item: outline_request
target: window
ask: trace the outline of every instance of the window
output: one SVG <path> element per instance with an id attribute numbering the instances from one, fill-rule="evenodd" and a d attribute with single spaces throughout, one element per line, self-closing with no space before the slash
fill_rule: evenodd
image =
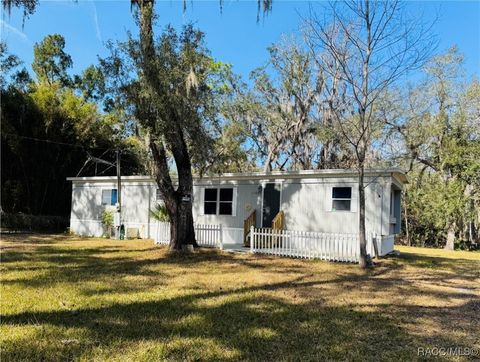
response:
<path id="1" fill-rule="evenodd" d="M 350 211 L 351 209 L 352 190 L 351 187 L 332 187 L 332 211 Z"/>
<path id="2" fill-rule="evenodd" d="M 117 202 L 117 189 L 110 189 L 106 190 L 102 190 L 102 205 L 115 205 Z"/>
<path id="3" fill-rule="evenodd" d="M 220 193 L 219 212 L 220 215 L 232 215 L 233 203 L 233 189 L 231 188 L 221 188 L 223 189 L 219 189 Z"/>
<path id="4" fill-rule="evenodd" d="M 233 197 L 234 192 L 233 188 L 204 188 L 204 215 L 233 215 Z"/>
<path id="5" fill-rule="evenodd" d="M 205 189 L 204 200 L 204 212 L 206 215 L 211 214 L 217 214 L 217 199 L 218 189 L 207 188 Z"/>

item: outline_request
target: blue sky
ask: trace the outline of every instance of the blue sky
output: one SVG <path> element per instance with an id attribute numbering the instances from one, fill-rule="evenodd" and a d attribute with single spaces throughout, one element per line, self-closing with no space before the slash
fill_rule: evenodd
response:
<path id="1" fill-rule="evenodd" d="M 246 78 L 251 70 L 265 63 L 268 55 L 266 47 L 280 38 L 282 34 L 297 32 L 301 21 L 298 14 L 306 14 L 311 3 L 304 1 L 273 1 L 273 11 L 257 24 L 257 1 L 238 1 L 224 0 L 221 14 L 218 0 L 206 1 L 188 1 L 187 11 L 183 12 L 183 4 L 180 0 L 157 1 L 156 9 L 159 16 L 157 32 L 169 22 L 178 27 L 184 23 L 193 22 L 206 33 L 207 45 L 216 59 L 233 64 L 235 72 Z M 103 56 L 107 54 L 104 44 L 109 39 L 120 40 L 125 39 L 127 30 L 136 33 L 136 27 L 130 11 L 130 1 L 89 1 L 81 0 L 77 1 L 43 1 L 35 14 L 26 20 L 23 29 L 21 11 L 13 8 L 12 15 L 2 14 L 1 37 L 8 45 L 10 52 L 17 54 L 29 67 L 33 58 L 33 44 L 42 40 L 47 34 L 59 33 L 66 38 L 66 51 L 72 56 L 74 64 L 73 73 L 80 73 L 88 64 L 96 63 L 97 55 Z M 438 16 L 438 20 L 433 30 L 439 37 L 439 51 L 444 50 L 456 43 L 466 58 L 466 68 L 469 75 L 480 75 L 480 1 L 463 1 L 440 2 L 431 1 L 417 2 L 407 2 L 407 11 L 417 14 L 421 14 L 427 22 Z M 314 7 L 319 3 L 312 3 Z"/>

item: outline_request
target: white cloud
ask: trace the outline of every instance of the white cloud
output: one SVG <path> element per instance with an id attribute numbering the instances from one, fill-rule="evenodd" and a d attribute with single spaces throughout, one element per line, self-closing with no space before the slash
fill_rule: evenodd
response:
<path id="1" fill-rule="evenodd" d="M 94 1 L 91 1 L 91 2 L 93 9 L 93 18 L 95 26 L 96 34 L 98 40 L 102 42 L 102 37 L 100 28 L 98 18 L 96 5 Z"/>
<path id="2" fill-rule="evenodd" d="M 15 35 L 19 37 L 25 41 L 30 42 L 26 34 L 15 27 L 9 24 L 2 19 L 0 19 L 0 24 L 2 32 L 2 39 L 4 38 L 3 33 L 10 33 Z"/>

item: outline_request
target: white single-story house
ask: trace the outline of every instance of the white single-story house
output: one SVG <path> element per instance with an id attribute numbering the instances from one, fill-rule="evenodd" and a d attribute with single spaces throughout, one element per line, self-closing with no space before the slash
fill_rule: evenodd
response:
<path id="1" fill-rule="evenodd" d="M 205 225 L 221 225 L 223 229 L 223 245 L 242 245 L 245 240 L 244 229 L 246 219 L 254 217 L 254 228 L 272 228 L 272 221 L 279 212 L 283 211 L 283 229 L 296 231 L 341 234 L 358 234 L 359 203 L 358 196 L 358 176 L 354 170 L 308 170 L 306 171 L 286 171 L 231 173 L 212 176 L 194 177 L 193 204 L 193 212 L 195 223 Z M 392 236 L 400 232 L 401 216 L 401 193 L 407 178 L 401 169 L 367 169 L 365 174 L 366 194 L 366 231 L 379 236 Z M 101 221 L 103 211 L 110 208 L 114 211 L 117 200 L 117 177 L 101 177 L 76 177 L 68 178 L 72 183 L 72 201 L 70 227 L 72 232 L 83 235 L 100 236 L 104 233 Z M 122 176 L 122 222 L 126 228 L 137 228 L 140 238 L 155 238 L 156 226 L 149 212 L 161 199 L 155 180 L 148 176 Z"/>

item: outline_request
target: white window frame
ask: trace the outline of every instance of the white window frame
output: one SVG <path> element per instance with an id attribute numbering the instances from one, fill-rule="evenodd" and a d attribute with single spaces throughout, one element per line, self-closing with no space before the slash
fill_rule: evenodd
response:
<path id="1" fill-rule="evenodd" d="M 355 212 L 356 208 L 354 202 L 356 202 L 356 198 L 354 196 L 354 187 L 350 185 L 337 185 L 329 188 L 329 211 L 337 213 L 340 212 Z M 333 197 L 333 193 L 335 188 L 350 188 L 351 192 L 350 198 L 335 198 Z M 336 201 L 341 201 L 346 201 L 346 200 L 350 201 L 350 208 L 347 210 L 335 210 L 333 206 L 335 200 Z"/>
<path id="2" fill-rule="evenodd" d="M 112 196 L 112 191 L 115 190 L 117 191 L 117 203 L 118 201 L 118 190 L 115 188 L 110 188 L 108 189 L 104 188 L 106 189 L 101 189 L 101 205 L 104 206 L 115 206 L 115 204 L 112 204 L 111 200 Z M 109 197 L 110 201 L 108 203 L 104 203 L 104 192 L 109 192 Z"/>
<path id="3" fill-rule="evenodd" d="M 201 194 L 201 215 L 210 216 L 236 216 L 237 194 L 237 187 L 230 185 L 225 185 L 217 186 L 211 185 L 213 186 L 206 186 L 202 187 Z M 220 203 L 230 203 L 230 201 L 220 201 L 220 189 L 232 189 L 232 214 L 220 214 Z M 216 202 L 216 214 L 205 214 L 205 202 L 214 202 L 212 201 L 205 201 L 205 189 L 217 189 Z"/>

